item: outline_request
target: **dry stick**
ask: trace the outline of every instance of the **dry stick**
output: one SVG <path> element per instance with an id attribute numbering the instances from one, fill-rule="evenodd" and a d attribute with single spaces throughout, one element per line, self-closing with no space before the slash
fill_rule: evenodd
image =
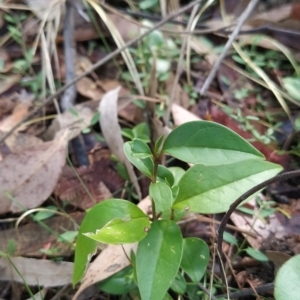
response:
<path id="1" fill-rule="evenodd" d="M 244 289 L 234 292 L 230 293 L 229 296 L 230 299 L 235 298 L 237 298 L 249 296 L 254 294 L 254 292 L 252 288 L 246 288 L 248 289 Z M 255 288 L 256 292 L 259 293 L 267 292 L 273 289 L 274 289 L 274 283 L 266 283 L 268 284 L 261 285 Z M 227 296 L 227 294 L 224 294 L 216 296 L 217 300 L 219 298 L 226 298 Z"/>
<path id="2" fill-rule="evenodd" d="M 169 15 L 164 19 L 153 27 L 138 37 L 132 40 L 127 43 L 122 47 L 117 49 L 109 54 L 89 68 L 88 70 L 84 72 L 76 78 L 74 80 L 58 90 L 57 92 L 46 99 L 42 106 L 34 110 L 25 117 L 0 139 L 0 144 L 18 128 L 22 123 L 26 121 L 32 117 L 37 113 L 45 106 L 49 104 L 59 95 L 65 90 L 80 79 L 88 75 L 93 71 L 107 62 L 120 53 L 128 47 L 133 45 L 151 33 L 159 28 L 170 20 L 190 9 L 198 3 L 203 0 L 196 0 L 185 6 L 179 10 L 174 12 Z"/>
<path id="3" fill-rule="evenodd" d="M 260 0 L 251 0 L 244 12 L 242 14 L 237 23 L 236 27 L 230 36 L 226 44 L 225 45 L 223 50 L 211 71 L 210 72 L 203 85 L 200 91 L 201 96 L 202 95 L 206 95 L 205 94 L 216 74 L 222 62 L 222 61 L 226 55 L 234 40 L 240 31 L 242 26 L 250 15 L 253 10 L 259 1 Z"/>
<path id="4" fill-rule="evenodd" d="M 274 177 L 263 182 L 257 185 L 249 190 L 238 198 L 237 200 L 232 203 L 229 209 L 224 216 L 219 227 L 218 234 L 218 250 L 221 255 L 221 257 L 224 257 L 222 249 L 223 235 L 224 232 L 231 215 L 238 206 L 244 201 L 255 193 L 268 186 L 269 185 L 279 181 L 283 181 L 286 180 L 300 176 L 300 170 L 296 170 L 296 171 L 287 172 Z M 221 273 L 222 277 L 223 283 L 225 282 L 225 274 Z"/>
<path id="5" fill-rule="evenodd" d="M 183 68 L 182 65 L 184 57 L 186 51 L 185 51 L 187 43 L 189 36 L 185 36 L 181 46 L 180 56 L 178 60 L 177 68 L 170 97 L 170 100 L 168 104 L 166 112 L 164 116 L 164 121 L 167 126 L 169 119 L 171 111 L 171 108 L 176 96 L 177 96 L 176 93 L 178 89 L 177 85 Z M 187 26 L 187 30 L 190 30 L 194 18 L 198 10 L 200 4 L 196 4 L 198 5 L 195 5 L 192 12 Z"/>
<path id="6" fill-rule="evenodd" d="M 66 12 L 63 32 L 64 40 L 64 46 L 65 68 L 66 69 L 65 82 L 67 84 L 72 83 L 76 77 L 76 49 L 74 39 L 74 8 L 72 4 L 71 0 L 66 1 Z M 78 134 L 80 135 L 70 141 L 79 166 L 89 166 L 89 161 L 85 149 L 84 141 L 82 134 Z M 72 108 L 75 104 L 77 93 L 76 85 L 77 84 L 73 83 L 69 88 L 65 89 L 61 99 L 61 106 L 63 112 L 67 111 Z"/>

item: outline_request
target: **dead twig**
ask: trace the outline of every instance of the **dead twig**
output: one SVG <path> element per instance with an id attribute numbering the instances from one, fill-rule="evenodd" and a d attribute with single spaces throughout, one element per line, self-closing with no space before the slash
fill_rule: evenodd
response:
<path id="1" fill-rule="evenodd" d="M 206 95 L 205 94 L 216 74 L 221 64 L 227 53 L 233 42 L 239 33 L 241 29 L 242 26 L 250 15 L 253 10 L 259 1 L 260 0 L 251 0 L 247 7 L 240 17 L 235 28 L 224 47 L 223 51 L 222 51 L 213 67 L 205 81 L 200 91 L 201 96 L 202 95 Z"/>

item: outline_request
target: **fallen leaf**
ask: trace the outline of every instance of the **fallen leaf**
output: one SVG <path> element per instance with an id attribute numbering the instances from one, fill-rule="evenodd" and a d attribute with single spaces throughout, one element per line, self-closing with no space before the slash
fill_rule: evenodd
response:
<path id="1" fill-rule="evenodd" d="M 33 208 L 44 202 L 51 194 L 55 186 L 65 162 L 65 150 L 68 140 L 69 131 L 65 131 L 58 138 L 50 142 L 48 142 L 25 149 L 22 153 L 7 155 L 0 163 L 0 213 L 5 213 L 9 211 L 16 212 L 29 208 Z"/>
<path id="2" fill-rule="evenodd" d="M 52 249 L 56 249 L 50 253 L 52 254 L 47 254 L 47 256 L 55 257 L 62 256 L 66 257 L 72 255 L 74 251 L 70 245 L 64 242 L 58 241 L 58 236 L 67 231 L 73 231 L 77 229 L 76 224 L 80 224 L 85 214 L 82 212 L 68 214 L 68 217 L 64 216 L 57 216 L 44 220 L 43 223 L 47 227 L 43 227 L 38 222 L 32 222 L 18 227 L 0 231 L 0 250 L 6 253 L 12 248 L 14 248 L 12 255 L 17 256 L 42 257 L 43 253 L 41 251 L 45 244 L 50 244 Z M 51 227 L 51 231 L 47 230 Z M 54 232 L 58 235 L 53 234 Z"/>
<path id="3" fill-rule="evenodd" d="M 103 93 L 101 90 L 93 80 L 87 77 L 83 77 L 78 81 L 76 85 L 78 93 L 92 100 L 100 100 L 103 95 Z"/>
<path id="4" fill-rule="evenodd" d="M 111 192 L 112 193 L 120 191 L 124 183 L 124 181 L 113 168 L 113 164 L 109 157 L 105 157 L 97 161 L 96 161 L 90 166 L 84 166 L 74 170 L 68 166 L 65 166 L 54 192 L 62 201 L 70 201 L 71 204 L 84 210 L 89 208 L 103 200 L 112 198 Z"/>
<path id="5" fill-rule="evenodd" d="M 121 130 L 120 126 L 118 122 L 118 109 L 117 105 L 118 101 L 118 95 L 121 87 L 117 87 L 117 88 L 106 93 L 103 97 L 99 105 L 100 119 L 100 124 L 103 135 L 107 144 L 111 151 L 126 167 L 130 178 L 138 194 L 139 198 L 141 198 L 141 193 L 137 178 L 134 172 L 131 164 L 124 154 L 123 148 L 124 142 L 121 134 Z"/>
<path id="6" fill-rule="evenodd" d="M 66 111 L 56 117 L 46 131 L 43 136 L 43 140 L 47 141 L 51 140 L 55 137 L 56 133 L 63 129 L 70 128 L 76 126 L 76 130 L 72 130 L 72 137 L 75 137 L 80 134 L 82 130 L 90 126 L 92 119 L 95 114 L 99 101 L 88 101 L 81 104 L 76 105 L 72 108 L 72 112 L 70 111 Z"/>
<path id="7" fill-rule="evenodd" d="M 11 257 L 10 259 L 4 258 L 0 258 L 0 267 L 1 271 L 0 276 L 0 281 L 11 281 L 11 280 L 22 283 L 26 282 L 27 285 L 34 286 L 43 286 L 48 287 L 61 286 L 72 283 L 73 263 L 69 262 L 56 262 L 48 260 L 41 260 L 32 258 L 16 257 Z"/>

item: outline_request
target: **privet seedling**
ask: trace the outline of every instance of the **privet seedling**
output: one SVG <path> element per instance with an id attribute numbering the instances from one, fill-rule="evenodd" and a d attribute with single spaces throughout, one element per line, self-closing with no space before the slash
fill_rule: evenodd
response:
<path id="1" fill-rule="evenodd" d="M 183 238 L 179 226 L 176 222 L 182 218 L 186 212 L 192 212 L 204 214 L 213 214 L 227 211 L 231 203 L 245 192 L 259 183 L 274 176 L 282 170 L 281 166 L 266 161 L 263 155 L 244 139 L 232 131 L 221 125 L 212 122 L 202 121 L 195 121 L 181 125 L 171 132 L 165 140 L 161 137 L 157 141 L 153 150 L 142 140 L 136 138 L 124 144 L 124 152 L 131 163 L 145 175 L 151 179 L 149 190 L 152 206 L 152 212 L 151 216 L 146 215 L 141 209 L 131 202 L 120 199 L 109 199 L 98 204 L 88 211 L 80 227 L 76 245 L 73 281 L 74 286 L 83 277 L 89 257 L 95 250 L 98 242 L 110 244 L 122 244 L 138 242 L 137 253 L 130 258 L 133 270 L 131 278 L 138 288 L 142 300 L 152 300 L 171 299 L 167 292 L 170 288 L 180 294 L 187 292 L 186 278 L 190 282 L 196 283 L 200 281 L 205 272 L 209 259 L 209 252 L 207 244 L 199 238 Z M 194 165 L 186 171 L 178 167 L 168 168 L 160 164 L 163 154 L 166 154 Z"/>

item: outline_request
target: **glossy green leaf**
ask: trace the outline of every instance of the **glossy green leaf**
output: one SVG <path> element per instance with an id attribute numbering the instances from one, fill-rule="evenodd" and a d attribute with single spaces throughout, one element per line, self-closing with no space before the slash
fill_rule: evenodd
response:
<path id="1" fill-rule="evenodd" d="M 260 251 L 251 247 L 248 247 L 245 251 L 248 255 L 255 259 L 259 261 L 265 262 L 269 261 L 268 257 Z"/>
<path id="2" fill-rule="evenodd" d="M 158 165 L 157 176 L 157 180 L 163 181 L 167 183 L 169 186 L 173 186 L 174 182 L 174 177 L 171 171 L 167 168 L 162 165 Z"/>
<path id="3" fill-rule="evenodd" d="M 148 231 L 150 227 L 150 222 L 148 216 L 143 214 L 142 216 L 127 220 L 118 219 L 114 219 L 107 223 L 103 228 L 96 230 L 96 233 L 90 232 L 84 233 L 84 235 L 99 242 L 110 244 L 121 244 L 132 243 L 137 242 L 141 240 L 146 236 Z"/>
<path id="4" fill-rule="evenodd" d="M 137 138 L 135 138 L 131 143 L 132 156 L 143 159 L 144 158 L 152 157 L 152 153 L 151 150 L 147 144 L 143 141 Z"/>
<path id="5" fill-rule="evenodd" d="M 263 181 L 273 177 L 282 170 L 281 166 L 269 162 L 257 160 L 248 160 L 217 166 L 212 166 L 196 165 L 192 167 L 184 174 L 179 183 L 179 191 L 176 199 L 173 205 L 173 209 L 188 210 L 200 213 L 217 213 L 227 211 L 230 205 L 240 196 L 250 189 Z"/>
<path id="6" fill-rule="evenodd" d="M 172 131 L 166 139 L 163 147 L 163 151 L 183 161 L 195 164 L 212 165 L 220 165 L 251 159 L 256 159 L 261 160 L 265 157 L 249 143 L 233 131 L 219 124 L 207 121 L 193 121 L 181 125 Z"/>
<path id="7" fill-rule="evenodd" d="M 185 238 L 183 244 L 183 254 L 181 264 L 181 268 L 186 272 L 193 282 L 199 282 L 203 276 L 206 270 L 209 260 L 210 255 L 208 246 L 202 239 L 191 237 L 193 238 Z"/>
<path id="8" fill-rule="evenodd" d="M 124 152 L 129 161 L 139 170 L 148 177 L 151 178 L 153 175 L 154 170 L 154 166 L 152 158 L 148 157 L 143 159 L 135 157 L 134 157 L 132 149 L 132 142 L 126 142 L 124 145 Z"/>
<path id="9" fill-rule="evenodd" d="M 77 239 L 76 243 L 75 256 L 73 277 L 72 282 L 74 286 L 83 276 L 87 266 L 91 257 L 95 251 L 98 243 L 90 238 L 89 238 L 82 233 L 90 232 L 94 232 L 108 224 L 111 220 L 116 219 L 128 220 L 137 218 L 141 218 L 144 214 L 137 206 L 128 201 L 120 199 L 109 199 L 111 200 L 106 200 L 99 203 L 89 210 L 82 222 L 79 230 Z"/>
<path id="10" fill-rule="evenodd" d="M 142 300 L 162 300 L 166 294 L 174 279 L 178 271 L 180 265 L 182 254 L 182 247 L 183 241 L 180 229 L 174 221 L 168 220 L 161 220 L 153 222 L 146 238 L 139 242 L 136 257 L 136 269 L 138 284 Z"/>
<path id="11" fill-rule="evenodd" d="M 151 183 L 150 185 L 149 192 L 151 199 L 153 199 L 155 203 L 156 208 L 156 212 L 161 212 L 168 215 L 170 218 L 170 215 L 171 207 L 173 203 L 172 192 L 170 187 L 164 182 L 159 182 L 155 183 Z"/>
<path id="12" fill-rule="evenodd" d="M 299 254 L 289 259 L 286 263 L 283 264 L 283 265 L 278 271 L 277 275 L 275 279 L 275 299 L 280 300 L 299 299 L 300 291 L 300 254 Z"/>

